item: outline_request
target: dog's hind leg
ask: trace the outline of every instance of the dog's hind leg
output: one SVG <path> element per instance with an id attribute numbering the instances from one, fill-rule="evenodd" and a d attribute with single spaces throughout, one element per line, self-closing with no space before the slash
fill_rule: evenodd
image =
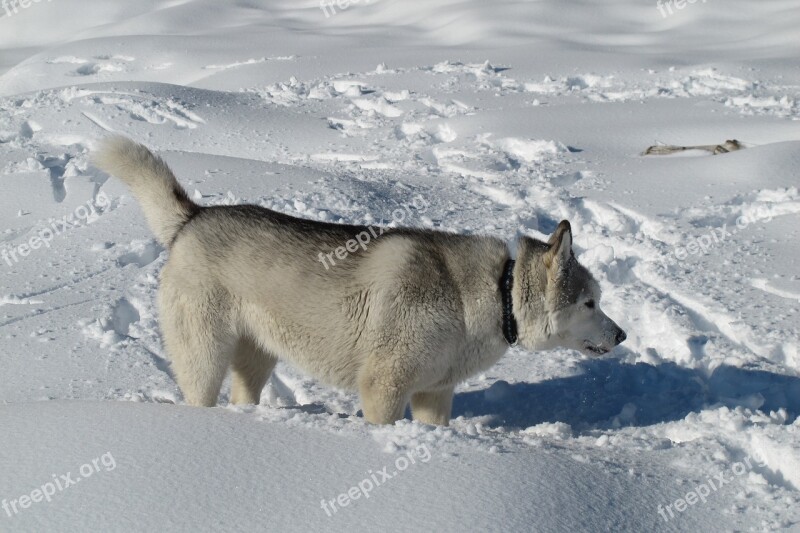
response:
<path id="1" fill-rule="evenodd" d="M 231 403 L 236 404 L 259 404 L 261 393 L 277 362 L 277 358 L 261 348 L 250 337 L 241 337 L 237 345 L 233 356 L 232 367 L 232 390 Z"/>
<path id="2" fill-rule="evenodd" d="M 411 402 L 412 414 L 414 419 L 426 424 L 439 425 L 448 425 L 451 415 L 454 388 L 450 387 L 446 389 L 434 391 L 426 391 L 414 393 L 411 398 Z"/>
<path id="3" fill-rule="evenodd" d="M 188 293 L 185 287 L 173 290 L 168 277 L 164 275 L 159 297 L 162 331 L 167 350 L 177 382 L 188 404 L 196 406 L 216 406 L 222 383 L 232 360 L 237 338 L 230 326 L 229 314 L 224 297 L 206 292 Z"/>

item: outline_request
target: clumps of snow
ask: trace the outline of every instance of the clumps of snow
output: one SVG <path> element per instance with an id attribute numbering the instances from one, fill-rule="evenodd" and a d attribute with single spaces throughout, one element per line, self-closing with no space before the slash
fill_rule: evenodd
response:
<path id="1" fill-rule="evenodd" d="M 508 90 L 528 92 L 552 97 L 581 96 L 593 102 L 620 102 L 661 98 L 688 98 L 700 96 L 712 97 L 726 106 L 740 110 L 744 114 L 767 114 L 772 116 L 795 118 L 800 116 L 796 99 L 781 93 L 782 88 L 753 82 L 722 73 L 714 68 L 691 70 L 688 75 L 673 68 L 664 75 L 654 75 L 647 84 L 639 80 L 634 82 L 612 75 L 588 74 L 555 78 L 548 75 L 541 82 L 529 81 L 518 83 L 510 79 L 499 85 Z M 537 98 L 533 105 L 541 104 Z"/>
<path id="2" fill-rule="evenodd" d="M 34 157 L 28 157 L 23 161 L 12 161 L 7 163 L 3 170 L 3 173 L 8 174 L 17 173 L 36 172 L 44 170 L 46 169 L 39 159 Z"/>
<path id="3" fill-rule="evenodd" d="M 566 76 L 555 79 L 547 74 L 540 83 L 531 81 L 522 83 L 517 86 L 518 89 L 530 92 L 546 95 L 561 95 L 571 93 L 578 93 L 585 92 L 588 94 L 602 95 L 605 91 L 615 86 L 615 79 L 613 75 L 605 76 L 590 73 L 582 75 Z"/>
<path id="4" fill-rule="evenodd" d="M 158 125 L 172 123 L 176 129 L 193 129 L 204 123 L 204 119 L 190 109 L 188 105 L 172 98 L 160 99 L 150 99 L 144 94 L 135 96 L 111 94 L 113 95 L 103 95 L 89 96 L 86 103 L 101 106 L 111 106 L 125 113 L 132 119 Z"/>
<path id="5" fill-rule="evenodd" d="M 721 74 L 717 69 L 705 69 L 696 71 L 682 81 L 683 88 L 689 96 L 705 96 L 722 94 L 727 91 L 745 91 L 753 89 L 753 83 L 743 79 L 728 75 Z"/>
<path id="6" fill-rule="evenodd" d="M 394 118 L 402 115 L 403 111 L 394 106 L 384 99 L 365 99 L 355 98 L 351 102 L 361 110 L 371 113 L 377 113 L 384 116 Z"/>
<path id="7" fill-rule="evenodd" d="M 0 307 L 7 305 L 34 305 L 43 303 L 43 301 L 36 299 L 24 297 L 20 297 L 13 295 L 2 295 L 0 298 Z"/>
<path id="8" fill-rule="evenodd" d="M 785 95 L 779 98 L 775 96 L 769 96 L 759 97 L 752 94 L 742 96 L 733 96 L 726 99 L 725 104 L 726 106 L 756 109 L 773 109 L 782 110 L 789 112 L 795 108 L 796 104 L 796 100 L 792 99 Z"/>
<path id="9" fill-rule="evenodd" d="M 761 224 L 770 222 L 777 217 L 800 213 L 800 193 L 797 186 L 777 189 L 763 189 L 746 194 L 740 194 L 729 200 L 711 208 L 691 208 L 684 211 L 684 215 L 697 227 L 712 228 L 720 228 L 726 225 L 732 230 L 742 230 L 753 224 Z"/>
<path id="10" fill-rule="evenodd" d="M 157 260 L 164 250 L 155 240 L 138 240 L 132 242 L 126 247 L 127 251 L 121 254 L 117 259 L 117 263 L 119 267 L 125 267 L 129 265 L 134 265 L 139 268 L 143 268 Z"/>
<path id="11" fill-rule="evenodd" d="M 139 321 L 141 317 L 139 309 L 129 300 L 123 297 L 108 308 L 104 317 L 93 321 L 79 321 L 82 331 L 86 336 L 99 342 L 101 346 L 108 348 L 130 338 L 132 326 Z"/>
<path id="12" fill-rule="evenodd" d="M 46 61 L 47 63 L 54 64 L 68 63 L 69 64 L 84 64 L 88 62 L 88 60 L 83 58 L 79 58 L 75 56 L 60 56 Z"/>
<path id="13" fill-rule="evenodd" d="M 570 151 L 562 144 L 554 141 L 513 138 L 514 137 L 491 140 L 487 137 L 486 142 L 491 146 L 501 150 L 509 156 L 528 163 L 535 163 L 556 155 Z"/>
<path id="14" fill-rule="evenodd" d="M 464 114 L 471 110 L 470 106 L 457 100 L 452 99 L 446 102 L 441 102 L 429 97 L 423 97 L 418 99 L 419 102 L 429 108 L 429 111 L 441 117 L 449 118 Z"/>
<path id="15" fill-rule="evenodd" d="M 81 76 L 90 76 L 110 72 L 121 72 L 125 70 L 124 66 L 118 64 L 108 63 L 87 63 L 77 68 L 73 73 L 74 75 Z"/>
<path id="16" fill-rule="evenodd" d="M 215 64 L 205 65 L 202 69 L 217 70 L 226 70 L 243 66 L 253 65 L 270 61 L 291 61 L 296 60 L 296 56 L 291 55 L 289 56 L 278 56 L 270 57 L 252 58 L 245 60 L 224 64 Z"/>
<path id="17" fill-rule="evenodd" d="M 331 82 L 327 81 L 311 82 L 302 82 L 293 76 L 285 83 L 280 82 L 263 88 L 251 89 L 257 94 L 267 101 L 274 104 L 284 106 L 294 106 L 299 104 L 306 100 L 323 100 L 336 97 L 340 94 Z M 354 86 L 348 86 L 345 90 L 352 90 Z"/>
<path id="18" fill-rule="evenodd" d="M 573 433 L 572 429 L 568 424 L 561 422 L 556 422 L 552 423 L 543 423 L 526 428 L 523 432 L 525 436 L 534 436 L 548 439 L 563 440 L 569 439 L 573 437 Z"/>

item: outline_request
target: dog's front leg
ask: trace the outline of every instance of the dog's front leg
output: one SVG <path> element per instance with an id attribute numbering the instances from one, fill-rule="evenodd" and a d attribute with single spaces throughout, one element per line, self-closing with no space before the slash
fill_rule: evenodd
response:
<path id="1" fill-rule="evenodd" d="M 449 388 L 432 391 L 425 391 L 414 393 L 411 399 L 412 414 L 414 419 L 426 424 L 439 425 L 448 426 L 451 415 L 454 387 Z"/>
<path id="2" fill-rule="evenodd" d="M 370 423 L 379 424 L 391 424 L 403 418 L 409 399 L 409 394 L 404 388 L 384 379 L 376 379 L 373 375 L 360 379 L 359 390 L 364 418 Z"/>

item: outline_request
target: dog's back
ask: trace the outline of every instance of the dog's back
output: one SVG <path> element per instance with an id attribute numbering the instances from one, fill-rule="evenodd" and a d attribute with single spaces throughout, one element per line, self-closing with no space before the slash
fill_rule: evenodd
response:
<path id="1" fill-rule="evenodd" d="M 464 307 L 481 298 L 488 303 L 497 291 L 496 283 L 508 254 L 503 243 L 494 239 L 415 230 L 390 230 L 329 266 L 319 262 L 320 250 L 334 250 L 371 228 L 306 221 L 255 206 L 222 206 L 201 210 L 179 233 L 162 276 L 162 293 L 170 290 L 171 280 L 203 279 L 203 291 L 212 286 L 229 301 L 231 317 L 242 333 L 253 338 L 279 358 L 285 358 L 329 384 L 357 390 L 360 369 L 371 355 L 391 351 L 385 344 L 409 344 L 419 335 L 437 335 L 446 337 L 456 332 L 459 342 L 440 342 L 440 349 L 460 352 L 478 324 L 463 324 Z M 490 315 L 492 322 L 482 326 L 499 328 L 500 316 Z M 180 294 L 186 294 L 186 281 L 180 283 Z M 450 359 L 442 352 L 442 360 Z"/>

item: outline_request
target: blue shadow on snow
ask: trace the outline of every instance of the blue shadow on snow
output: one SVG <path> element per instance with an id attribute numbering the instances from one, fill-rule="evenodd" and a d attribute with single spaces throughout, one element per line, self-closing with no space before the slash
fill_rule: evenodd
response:
<path id="1" fill-rule="evenodd" d="M 800 378 L 757 370 L 750 370 L 729 366 L 718 367 L 709 377 L 703 372 L 668 363 L 655 366 L 644 363 L 628 364 L 612 359 L 593 359 L 580 362 L 581 372 L 577 375 L 534 383 L 523 382 L 512 384 L 499 380 L 486 390 L 459 393 L 454 396 L 453 416 L 488 416 L 492 426 L 528 427 L 546 422 L 565 422 L 577 430 L 621 426 L 643 426 L 682 419 L 688 414 L 714 405 L 741 406 L 766 412 L 783 408 L 788 411 L 790 423 L 800 412 Z"/>

